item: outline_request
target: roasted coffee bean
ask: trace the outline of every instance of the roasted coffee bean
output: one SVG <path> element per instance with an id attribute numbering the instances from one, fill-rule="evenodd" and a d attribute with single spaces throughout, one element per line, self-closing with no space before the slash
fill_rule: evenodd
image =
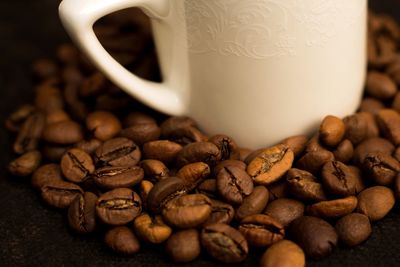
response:
<path id="1" fill-rule="evenodd" d="M 289 227 L 289 231 L 290 235 L 296 243 L 300 245 L 306 254 L 307 255 L 312 258 L 319 259 L 327 256 L 332 253 L 337 244 L 338 238 L 337 234 L 334 228 L 330 224 L 323 220 L 315 217 L 309 216 L 303 216 L 293 221 Z"/>
<path id="2" fill-rule="evenodd" d="M 400 174 L 398 174 L 395 179 L 394 182 L 393 188 L 394 192 L 394 197 L 395 195 L 396 200 L 400 199 Z"/>
<path id="3" fill-rule="evenodd" d="M 308 141 L 308 137 L 304 135 L 296 135 L 298 136 L 294 136 L 284 139 L 281 143 L 289 147 L 292 152 L 293 150 L 294 156 L 295 158 L 299 156 L 304 150 Z"/>
<path id="4" fill-rule="evenodd" d="M 344 136 L 345 132 L 345 124 L 340 118 L 330 115 L 324 118 L 320 126 L 319 131 L 319 137 L 322 143 L 327 146 L 332 147 L 334 147 L 338 145 L 342 140 Z"/>
<path id="5" fill-rule="evenodd" d="M 18 154 L 22 154 L 29 151 L 36 150 L 38 146 L 38 143 L 45 125 L 45 118 L 43 114 L 39 112 L 35 112 L 26 119 L 22 125 L 15 142 L 13 147 L 14 151 Z"/>
<path id="6" fill-rule="evenodd" d="M 18 176 L 27 176 L 31 174 L 39 167 L 41 160 L 42 157 L 40 152 L 38 151 L 29 151 L 31 152 L 27 152 L 21 156 L 9 163 L 8 168 L 11 174 Z"/>
<path id="7" fill-rule="evenodd" d="M 243 200 L 246 196 L 250 195 L 253 190 L 253 182 L 249 175 L 243 170 L 237 167 L 232 166 L 230 167 L 226 167 L 219 172 L 217 178 L 217 190 L 221 197 L 229 203 L 234 205 L 238 205 L 242 204 Z"/>
<path id="8" fill-rule="evenodd" d="M 126 128 L 128 128 L 135 125 L 142 124 L 157 124 L 156 120 L 149 115 L 145 113 L 139 112 L 131 112 L 133 113 L 129 113 L 124 119 L 123 122 L 123 126 Z"/>
<path id="9" fill-rule="evenodd" d="M 137 216 L 133 224 L 135 232 L 139 238 L 147 242 L 154 244 L 159 244 L 165 241 L 171 236 L 172 230 L 169 226 L 164 223 L 161 216 L 157 215 L 153 217 L 146 213 Z"/>
<path id="10" fill-rule="evenodd" d="M 306 145 L 305 152 L 314 152 L 323 150 L 327 150 L 322 144 L 320 141 L 320 137 L 319 132 L 312 136 L 311 138 L 307 143 Z"/>
<path id="11" fill-rule="evenodd" d="M 375 137 L 377 138 L 371 138 L 367 139 L 361 143 L 355 148 L 354 153 L 353 160 L 356 165 L 361 166 L 367 154 L 374 152 L 380 152 L 391 155 L 393 152 L 395 148 L 388 140 L 381 138 Z"/>
<path id="12" fill-rule="evenodd" d="M 55 110 L 50 113 L 47 113 L 46 116 L 46 125 L 47 125 L 60 122 L 65 121 L 71 120 L 70 116 L 65 111 L 60 109 L 61 110 Z"/>
<path id="13" fill-rule="evenodd" d="M 245 164 L 247 165 L 263 152 L 265 150 L 269 148 L 267 147 L 263 148 L 262 148 L 251 151 L 244 160 Z"/>
<path id="14" fill-rule="evenodd" d="M 121 137 L 117 138 L 111 139 L 105 142 L 95 151 L 94 160 L 97 165 L 108 166 L 135 166 L 140 160 L 141 156 L 141 152 L 138 146 L 133 142 L 126 138 Z"/>
<path id="15" fill-rule="evenodd" d="M 46 184 L 41 187 L 41 194 L 44 201 L 51 206 L 58 208 L 67 208 L 77 196 L 83 194 L 83 190 L 79 186 L 69 182 L 55 180 L 50 183 Z"/>
<path id="16" fill-rule="evenodd" d="M 200 194 L 193 194 L 191 195 L 185 195 L 179 196 L 167 202 L 162 210 L 163 217 L 167 224 L 172 226 L 176 228 L 192 228 L 200 225 L 204 223 L 207 219 L 211 213 L 211 200 L 204 195 Z"/>
<path id="17" fill-rule="evenodd" d="M 299 201 L 292 199 L 285 198 L 281 198 L 275 200 L 268 204 L 264 212 L 265 214 L 270 216 L 274 218 L 278 221 L 285 227 L 289 226 L 292 221 L 304 215 L 305 208 L 303 203 Z"/>
<path id="18" fill-rule="evenodd" d="M 211 213 L 207 219 L 204 223 L 204 225 L 219 223 L 223 223 L 228 224 L 231 222 L 234 217 L 235 212 L 233 207 L 230 205 L 226 203 L 217 200 L 211 199 L 211 209 L 212 209 Z"/>
<path id="19" fill-rule="evenodd" d="M 217 184 L 216 179 L 207 179 L 200 183 L 196 189 L 196 192 L 199 193 L 203 194 L 209 197 L 210 198 L 216 198 L 218 194 L 217 188 Z"/>
<path id="20" fill-rule="evenodd" d="M 356 179 L 353 172 L 348 168 L 348 166 L 338 161 L 332 161 L 325 163 L 322 169 L 322 183 L 325 191 L 332 195 L 337 196 L 343 196 L 343 197 L 356 194 Z"/>
<path id="21" fill-rule="evenodd" d="M 178 129 L 180 129 L 190 127 L 197 127 L 196 122 L 192 119 L 188 117 L 184 116 L 179 116 L 181 117 L 171 117 L 164 121 L 161 125 L 161 133 L 163 137 L 165 137 L 169 136 Z"/>
<path id="22" fill-rule="evenodd" d="M 151 182 L 146 180 L 142 180 L 140 183 L 140 196 L 142 200 L 142 203 L 145 208 L 147 208 L 147 199 L 149 194 L 151 190 L 154 186 Z"/>
<path id="23" fill-rule="evenodd" d="M 363 164 L 363 168 L 371 180 L 372 179 L 376 184 L 380 185 L 389 186 L 393 184 L 395 178 L 400 171 L 400 163 L 394 158 L 388 154 L 380 152 L 375 152 L 367 154 L 365 158 Z"/>
<path id="24" fill-rule="evenodd" d="M 213 143 L 214 144 L 219 148 L 221 157 L 221 160 L 229 160 L 227 159 L 235 160 L 239 159 L 240 153 L 239 155 L 239 150 L 238 146 L 234 140 L 230 137 L 226 135 L 221 134 L 217 134 L 209 138 L 209 142 Z"/>
<path id="25" fill-rule="evenodd" d="M 265 208 L 267 205 L 269 198 L 269 193 L 266 187 L 262 186 L 256 186 L 250 195 L 244 198 L 242 203 L 237 209 L 235 215 L 236 219 L 239 221 L 246 217 L 250 215 L 257 214 L 261 213 Z"/>
<path id="26" fill-rule="evenodd" d="M 64 102 L 62 97 L 62 93 L 60 89 L 56 87 L 54 87 L 58 85 L 47 84 L 46 82 L 37 87 L 36 89 L 35 100 L 34 98 L 35 105 L 39 110 L 45 113 L 49 113 L 53 112 L 57 110 L 62 110 L 64 107 Z"/>
<path id="27" fill-rule="evenodd" d="M 241 262 L 245 260 L 248 254 L 248 244 L 245 238 L 240 232 L 226 224 L 212 224 L 204 227 L 201 234 L 201 242 L 203 246 L 210 255 L 214 258 L 224 263 L 232 264 Z"/>
<path id="28" fill-rule="evenodd" d="M 298 169 L 293 168 L 288 171 L 287 178 L 288 187 L 293 196 L 298 199 L 305 201 L 317 202 L 322 201 L 327 199 L 324 191 L 322 185 L 317 180 L 314 175 L 309 172 Z"/>
<path id="29" fill-rule="evenodd" d="M 393 156 L 397 161 L 400 161 L 400 146 L 398 146 L 393 153 L 392 157 Z"/>
<path id="30" fill-rule="evenodd" d="M 42 79 L 57 76 L 59 69 L 56 63 L 52 60 L 44 58 L 35 61 L 32 65 L 32 69 L 33 73 L 37 78 Z"/>
<path id="31" fill-rule="evenodd" d="M 321 149 L 321 150 L 309 152 L 307 153 L 297 161 L 296 167 L 300 169 L 308 171 L 316 175 L 317 174 L 319 173 L 324 164 L 333 160 L 334 160 L 334 156 L 333 153 L 327 150 L 323 149 Z"/>
<path id="32" fill-rule="evenodd" d="M 194 163 L 191 163 L 181 168 L 176 174 L 177 177 L 182 179 L 184 182 L 188 191 L 190 191 L 197 187 L 200 183 L 208 177 L 210 173 L 210 167 L 206 164 L 202 162 L 198 162 Z"/>
<path id="33" fill-rule="evenodd" d="M 259 247 L 266 247 L 271 245 L 283 239 L 285 234 L 284 228 L 282 224 L 272 217 L 267 215 L 261 214 L 256 214 L 245 217 L 241 222 L 238 229 L 243 235 L 246 239 L 250 246 Z"/>
<path id="34" fill-rule="evenodd" d="M 136 144 L 141 145 L 145 144 L 145 143 L 157 140 L 160 136 L 160 129 L 156 123 L 145 123 L 147 124 L 141 123 L 143 124 L 137 124 L 130 127 L 126 128 L 121 131 L 120 136 L 128 138 L 134 141 Z"/>
<path id="35" fill-rule="evenodd" d="M 381 109 L 376 116 L 377 121 L 381 132 L 386 139 L 387 139 L 395 145 L 400 145 L 400 114 L 396 111 L 392 109 Z"/>
<path id="36" fill-rule="evenodd" d="M 247 171 L 256 184 L 268 185 L 280 179 L 291 167 L 294 159 L 294 155 L 287 145 L 280 144 L 279 145 L 269 148 L 265 150 L 249 163 L 247 167 Z"/>
<path id="37" fill-rule="evenodd" d="M 60 162 L 65 153 L 70 149 L 70 146 L 50 145 L 45 145 L 41 150 L 43 157 L 49 161 L 54 162 Z"/>
<path id="38" fill-rule="evenodd" d="M 92 155 L 96 150 L 96 149 L 102 145 L 102 142 L 99 140 L 95 138 L 93 138 L 89 140 L 83 140 L 79 142 L 74 146 L 86 152 L 87 154 Z"/>
<path id="39" fill-rule="evenodd" d="M 357 206 L 357 198 L 354 196 L 350 196 L 345 198 L 325 201 L 322 201 L 311 205 L 306 208 L 307 214 L 317 217 L 326 218 L 339 218 L 344 216 L 352 212 Z"/>
<path id="40" fill-rule="evenodd" d="M 281 180 L 272 184 L 268 186 L 269 196 L 269 201 L 272 201 L 276 199 L 282 198 L 289 197 L 290 194 L 288 184 L 286 180 L 284 179 Z"/>
<path id="41" fill-rule="evenodd" d="M 195 260 L 200 254 L 201 250 L 200 241 L 200 237 L 199 232 L 195 229 L 189 229 L 185 230 L 182 230 L 174 233 L 168 240 L 165 248 L 166 252 L 171 260 L 176 263 L 186 263 Z"/>
<path id="42" fill-rule="evenodd" d="M 371 225 L 367 216 L 359 213 L 351 213 L 338 220 L 335 226 L 339 239 L 342 243 L 348 246 L 355 246 L 363 242 L 368 239 L 372 232 Z"/>
<path id="43" fill-rule="evenodd" d="M 303 251 L 298 245 L 291 241 L 287 240 L 282 240 L 270 246 L 262 256 L 260 262 L 260 267 L 305 267 L 305 256 Z"/>
<path id="44" fill-rule="evenodd" d="M 204 142 L 208 140 L 207 136 L 206 136 L 199 130 L 196 127 L 190 126 L 182 128 L 178 128 L 172 132 L 167 136 L 163 136 L 163 137 L 180 144 L 183 146 L 195 142 Z"/>
<path id="45" fill-rule="evenodd" d="M 355 190 L 357 194 L 364 190 L 366 186 L 365 185 L 362 176 L 361 170 L 358 168 L 354 166 L 348 166 L 351 172 L 353 172 L 353 177 L 354 175 L 356 184 L 355 186 Z"/>
<path id="46" fill-rule="evenodd" d="M 52 183 L 54 181 L 61 181 L 63 180 L 60 166 L 57 164 L 47 164 L 39 167 L 33 174 L 31 180 L 31 184 L 34 188 L 39 189 L 45 185 Z"/>
<path id="47" fill-rule="evenodd" d="M 397 92 L 397 87 L 394 81 L 386 74 L 375 71 L 370 71 L 367 76 L 366 83 L 366 92 L 371 96 L 381 100 L 385 100 L 393 98 L 394 96 Z"/>
<path id="48" fill-rule="evenodd" d="M 82 83 L 80 87 L 80 95 L 83 97 L 94 96 L 99 94 L 103 92 L 105 89 L 107 81 L 105 77 L 102 73 L 98 72 L 94 72 L 91 76 L 85 78 Z"/>
<path id="49" fill-rule="evenodd" d="M 358 200 L 357 212 L 364 214 L 372 221 L 376 221 L 381 219 L 386 216 L 393 207 L 395 203 L 394 195 L 392 190 L 386 187 L 382 186 L 375 186 L 366 189 L 357 196 Z"/>
<path id="50" fill-rule="evenodd" d="M 375 118 L 375 115 L 371 113 L 367 112 L 358 112 L 357 114 L 367 122 L 367 138 L 378 137 L 380 132 L 379 129 L 378 125 Z"/>
<path id="51" fill-rule="evenodd" d="M 369 112 L 373 114 L 377 114 L 379 111 L 380 110 L 385 108 L 384 104 L 380 101 L 374 98 L 369 97 L 365 97 L 362 101 L 360 105 L 359 110 L 362 112 Z"/>
<path id="52" fill-rule="evenodd" d="M 131 187 L 141 182 L 144 176 L 143 169 L 137 166 L 131 167 L 104 167 L 96 170 L 92 175 L 93 178 L 97 186 L 107 189 L 112 189 L 126 187 Z"/>
<path id="53" fill-rule="evenodd" d="M 333 152 L 335 159 L 336 160 L 344 163 L 348 163 L 353 157 L 354 149 L 353 144 L 347 139 L 346 139 L 342 141 Z"/>
<path id="54" fill-rule="evenodd" d="M 187 145 L 181 150 L 177 156 L 177 167 L 181 167 L 190 163 L 199 162 L 203 162 L 207 164 L 211 167 L 215 166 L 221 158 L 220 150 L 216 145 L 210 142 L 196 142 Z"/>
<path id="55" fill-rule="evenodd" d="M 78 233 L 90 233 L 94 231 L 96 227 L 96 216 L 95 209 L 96 205 L 97 197 L 96 195 L 90 192 L 85 192 L 84 195 L 78 195 L 70 205 L 68 211 L 68 221 L 71 228 Z"/>
<path id="56" fill-rule="evenodd" d="M 43 131 L 43 135 L 42 136 L 44 140 L 50 143 L 58 144 L 63 145 L 68 145 L 76 143 L 83 140 L 83 131 L 80 125 L 76 122 L 69 120 L 71 121 L 63 121 L 56 123 L 51 124 L 46 126 Z"/>
<path id="57" fill-rule="evenodd" d="M 223 168 L 231 166 L 234 166 L 244 170 L 246 170 L 246 165 L 243 161 L 237 160 L 224 160 L 219 163 L 214 167 L 213 172 L 213 173 L 216 177 L 218 174 Z"/>
<path id="58" fill-rule="evenodd" d="M 109 191 L 100 196 L 96 204 L 96 213 L 99 219 L 103 222 L 107 224 L 114 225 L 123 225 L 132 221 L 141 213 L 142 207 L 140 196 L 130 189 L 126 188 L 118 188 L 111 191 Z"/>
<path id="59" fill-rule="evenodd" d="M 352 145 L 356 145 L 360 143 L 368 137 L 368 122 L 365 118 L 364 116 L 360 116 L 359 114 L 354 114 L 344 118 L 343 120 L 345 124 L 346 128 L 345 138 L 349 140 L 354 144 Z"/>
<path id="60" fill-rule="evenodd" d="M 165 178 L 169 176 L 169 170 L 165 165 L 164 163 L 158 160 L 147 159 L 149 160 L 144 160 L 139 163 L 140 167 L 142 167 L 144 171 L 145 178 L 151 180 L 151 181 L 156 182 Z"/>
<path id="61" fill-rule="evenodd" d="M 120 132 L 122 127 L 120 122 L 118 118 L 110 112 L 102 111 L 97 111 L 90 113 L 86 119 L 86 126 L 88 130 L 92 133 L 94 137 L 102 141 L 108 140 L 112 138 Z"/>
<path id="62" fill-rule="evenodd" d="M 94 172 L 95 168 L 91 157 L 87 153 L 82 150 L 77 148 L 74 148 L 67 151 L 64 155 L 61 160 L 61 169 L 66 179 L 72 182 L 77 183 L 83 182 L 88 176 Z"/>
<path id="63" fill-rule="evenodd" d="M 171 141 L 165 140 L 156 140 L 158 141 L 153 141 L 145 143 L 143 146 L 143 153 L 145 158 L 148 159 L 153 159 L 161 161 L 167 165 L 171 163 L 175 162 L 176 159 L 178 154 L 182 149 L 182 146 L 179 144 Z"/>
<path id="64" fill-rule="evenodd" d="M 397 85 L 400 85 L 400 61 L 397 57 L 397 60 L 393 62 L 388 67 L 386 70 L 386 73 L 391 77 L 393 81 L 395 81 Z"/>
<path id="65" fill-rule="evenodd" d="M 132 255 L 136 253 L 140 250 L 140 244 L 138 240 L 132 231 L 127 227 L 123 226 L 119 226 L 107 231 L 105 235 L 105 242 L 107 246 L 117 253 L 125 255 Z"/>
<path id="66" fill-rule="evenodd" d="M 5 122 L 5 125 L 8 130 L 13 132 L 17 132 L 21 129 L 22 125 L 30 115 L 31 115 L 35 112 L 35 108 L 34 106 L 29 104 L 26 104 L 21 106 L 17 109 L 9 116 Z"/>
<path id="67" fill-rule="evenodd" d="M 156 183 L 149 193 L 147 200 L 147 206 L 149 210 L 155 213 L 159 213 L 167 202 L 178 196 L 186 193 L 186 189 L 184 181 L 182 179 L 175 177 L 168 177 Z"/>

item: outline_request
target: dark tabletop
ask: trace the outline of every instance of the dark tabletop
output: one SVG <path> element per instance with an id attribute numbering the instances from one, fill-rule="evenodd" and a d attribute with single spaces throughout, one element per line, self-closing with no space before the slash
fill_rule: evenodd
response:
<path id="1" fill-rule="evenodd" d="M 132 257 L 117 257 L 104 247 L 99 236 L 88 236 L 82 237 L 72 234 L 66 225 L 64 213 L 50 209 L 42 202 L 39 195 L 30 187 L 27 179 L 15 178 L 8 174 L 5 167 L 14 156 L 11 149 L 13 138 L 2 126 L 0 132 L 0 146 L 1 150 L 0 163 L 0 266 L 170 266 L 159 249 L 144 247 L 140 253 Z M 30 74 L 30 62 L 39 57 L 52 57 L 57 45 L 68 40 L 59 22 L 57 14 L 58 0 L 0 0 L 0 124 L 2 125 L 7 116 L 17 105 L 31 101 L 33 93 Z M 350 249 L 338 248 L 329 258 L 316 262 L 309 262 L 308 266 L 400 266 L 400 209 L 398 204 L 393 211 L 383 220 L 373 224 L 373 234 L 363 245 Z M 369 3 L 376 10 L 385 12 L 400 18 L 400 0 L 376 0 Z M 193 263 L 179 266 L 221 266 L 203 255 L 199 260 Z M 255 253 L 241 266 L 257 266 L 259 254 Z"/>

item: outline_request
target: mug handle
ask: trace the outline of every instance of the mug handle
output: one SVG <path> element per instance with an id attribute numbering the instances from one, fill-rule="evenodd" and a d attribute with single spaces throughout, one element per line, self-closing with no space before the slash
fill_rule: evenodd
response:
<path id="1" fill-rule="evenodd" d="M 131 73 L 114 59 L 103 47 L 96 36 L 93 30 L 93 25 L 99 18 L 116 11 L 132 7 L 138 7 L 142 9 L 154 19 L 162 20 L 168 15 L 170 0 L 63 0 L 59 7 L 59 13 L 62 23 L 70 36 L 84 52 L 93 62 L 110 80 L 145 104 L 162 112 L 172 115 L 183 115 L 186 111 L 186 107 L 182 93 L 171 88 L 164 82 L 158 83 L 145 80 Z"/>

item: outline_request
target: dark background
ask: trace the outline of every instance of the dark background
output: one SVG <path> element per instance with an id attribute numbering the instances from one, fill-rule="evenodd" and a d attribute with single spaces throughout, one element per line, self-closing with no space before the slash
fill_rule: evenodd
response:
<path id="1" fill-rule="evenodd" d="M 13 177 L 6 172 L 6 165 L 14 156 L 11 149 L 13 137 L 1 126 L 0 134 L 0 266 L 170 266 L 159 249 L 144 247 L 139 254 L 132 257 L 115 256 L 102 244 L 100 236 L 77 236 L 71 233 L 65 221 L 65 214 L 46 207 L 40 199 L 39 194 L 29 187 L 28 180 Z M 40 57 L 53 57 L 56 45 L 69 40 L 59 22 L 57 12 L 58 0 L 0 0 L 0 124 L 2 125 L 8 114 L 20 104 L 31 101 L 33 93 L 30 72 L 30 63 Z M 350 249 L 339 248 L 329 257 L 321 261 L 309 261 L 308 266 L 400 266 L 400 209 L 398 204 L 393 211 L 383 220 L 373 224 L 373 234 L 367 242 L 360 246 Z M 400 0 L 376 0 L 369 3 L 374 10 L 388 13 L 400 20 Z M 221 266 L 203 255 L 197 262 L 179 266 Z M 257 266 L 259 254 L 252 254 L 242 266 Z"/>

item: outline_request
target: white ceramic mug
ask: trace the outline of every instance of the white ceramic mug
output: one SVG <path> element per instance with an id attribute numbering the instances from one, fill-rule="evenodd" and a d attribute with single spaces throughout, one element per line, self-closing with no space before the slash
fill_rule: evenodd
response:
<path id="1" fill-rule="evenodd" d="M 367 0 L 141 0 L 64 0 L 60 6 L 60 17 L 70 35 L 89 57 L 113 82 L 144 103 L 162 112 L 173 115 L 188 115 L 197 120 L 201 128 L 208 134 L 225 133 L 233 137 L 240 145 L 254 148 L 276 143 L 287 136 L 311 132 L 326 114 L 344 116 L 355 111 L 362 93 L 366 64 L 366 26 Z M 115 11 L 130 7 L 138 7 L 150 16 L 163 77 L 163 83 L 156 83 L 144 80 L 132 74 L 115 61 L 100 44 L 92 29 L 94 22 L 101 17 Z"/>

